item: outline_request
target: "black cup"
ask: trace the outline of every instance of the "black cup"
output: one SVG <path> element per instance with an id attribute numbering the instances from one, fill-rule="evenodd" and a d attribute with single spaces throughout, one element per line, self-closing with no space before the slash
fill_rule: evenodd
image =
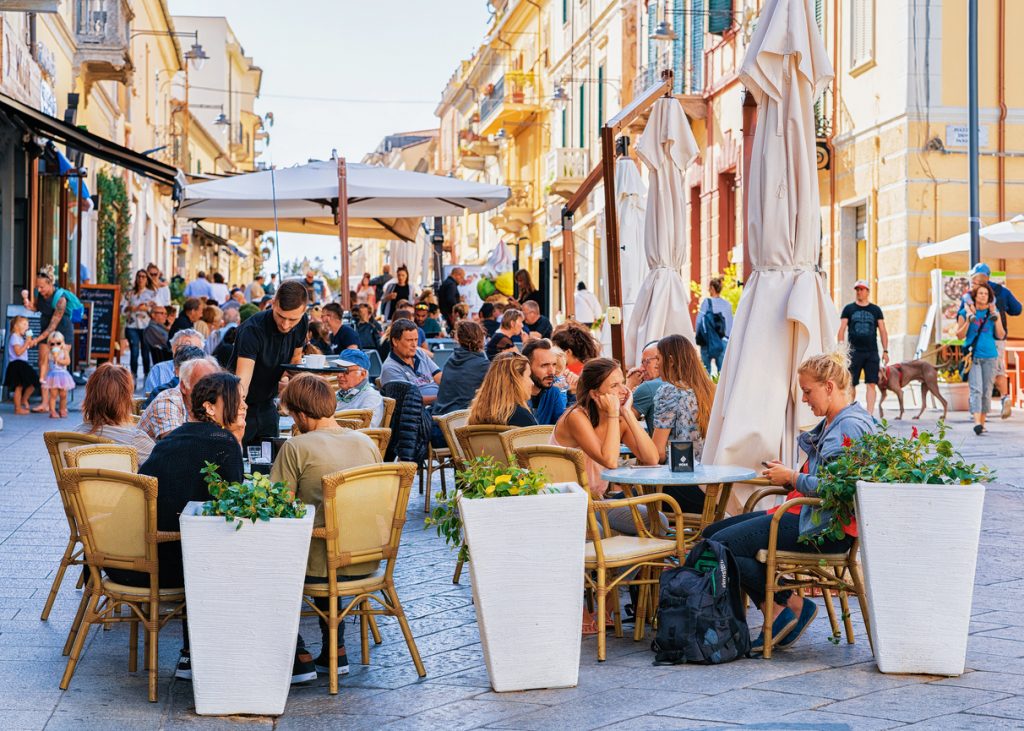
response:
<path id="1" fill-rule="evenodd" d="M 670 443 L 670 470 L 673 472 L 681 472 L 692 473 L 694 470 L 694 449 L 692 441 L 674 441 Z"/>

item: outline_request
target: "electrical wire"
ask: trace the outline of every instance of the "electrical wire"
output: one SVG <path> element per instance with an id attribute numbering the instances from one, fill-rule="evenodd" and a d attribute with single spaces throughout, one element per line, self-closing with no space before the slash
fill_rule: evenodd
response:
<path id="1" fill-rule="evenodd" d="M 432 100 L 367 99 L 351 98 L 307 96 L 297 95 L 265 93 L 242 90 L 230 90 L 189 84 L 190 89 L 238 95 L 247 95 L 264 99 L 279 99 L 341 103 L 380 104 L 428 105 L 436 105 L 438 101 Z"/>

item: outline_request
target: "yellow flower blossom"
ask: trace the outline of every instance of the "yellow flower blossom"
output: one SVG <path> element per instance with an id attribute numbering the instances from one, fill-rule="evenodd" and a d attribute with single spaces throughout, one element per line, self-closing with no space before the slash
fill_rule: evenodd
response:
<path id="1" fill-rule="evenodd" d="M 511 487 L 509 491 L 510 495 L 514 496 L 518 495 L 520 491 L 519 487 Z"/>
<path id="2" fill-rule="evenodd" d="M 495 478 L 495 485 L 511 482 L 511 476 L 507 474 L 503 474 Z"/>
<path id="3" fill-rule="evenodd" d="M 493 495 L 494 493 L 494 485 L 488 485 L 484 490 L 484 494 L 489 495 Z"/>

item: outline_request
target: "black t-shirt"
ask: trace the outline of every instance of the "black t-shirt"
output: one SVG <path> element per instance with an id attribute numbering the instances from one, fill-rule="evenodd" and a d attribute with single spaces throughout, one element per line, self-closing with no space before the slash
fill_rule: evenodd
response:
<path id="1" fill-rule="evenodd" d="M 877 336 L 878 322 L 884 319 L 883 311 L 876 304 L 870 303 L 864 306 L 860 306 L 854 302 L 845 306 L 840 317 L 848 322 L 848 339 L 853 350 L 868 350 L 877 351 Z"/>
<path id="2" fill-rule="evenodd" d="M 517 405 L 513 413 L 506 424 L 509 426 L 520 427 L 537 426 L 537 421 L 530 409 Z"/>
<path id="3" fill-rule="evenodd" d="M 527 325 L 525 326 L 528 331 L 538 333 L 542 338 L 549 339 L 551 336 L 553 331 L 553 327 L 550 321 L 542 315 L 531 325 Z"/>
<path id="4" fill-rule="evenodd" d="M 295 350 L 304 346 L 308 327 L 308 317 L 304 315 L 298 324 L 289 333 L 281 333 L 274 320 L 272 310 L 266 310 L 253 315 L 237 328 L 238 333 L 228 369 L 235 373 L 236 369 L 239 357 L 252 359 L 255 363 L 246 401 L 250 407 L 265 404 L 277 396 L 277 387 L 283 373 L 283 365 L 289 363 Z"/>
<path id="5" fill-rule="evenodd" d="M 331 341 L 332 348 L 331 352 L 335 354 L 339 353 L 343 350 L 353 346 L 359 347 L 360 341 L 359 335 L 354 327 L 347 325 L 342 325 L 338 332 L 332 336 Z"/>
<path id="6" fill-rule="evenodd" d="M 482 324 L 488 337 L 492 337 L 497 331 L 500 327 L 500 322 L 494 318 L 489 320 L 483 320 L 481 324 Z"/>

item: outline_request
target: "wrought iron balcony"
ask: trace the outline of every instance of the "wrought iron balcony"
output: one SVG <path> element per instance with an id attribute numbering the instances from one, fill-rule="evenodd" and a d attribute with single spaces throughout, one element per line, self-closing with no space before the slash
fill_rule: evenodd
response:
<path id="1" fill-rule="evenodd" d="M 568 199 L 579 187 L 590 170 L 589 150 L 582 148 L 557 148 L 547 153 L 546 164 L 548 192 Z"/>
<path id="2" fill-rule="evenodd" d="M 486 92 L 480 104 L 481 135 L 494 134 L 505 125 L 515 125 L 523 122 L 541 109 L 538 100 L 536 75 L 531 72 L 511 70 L 495 82 Z"/>

